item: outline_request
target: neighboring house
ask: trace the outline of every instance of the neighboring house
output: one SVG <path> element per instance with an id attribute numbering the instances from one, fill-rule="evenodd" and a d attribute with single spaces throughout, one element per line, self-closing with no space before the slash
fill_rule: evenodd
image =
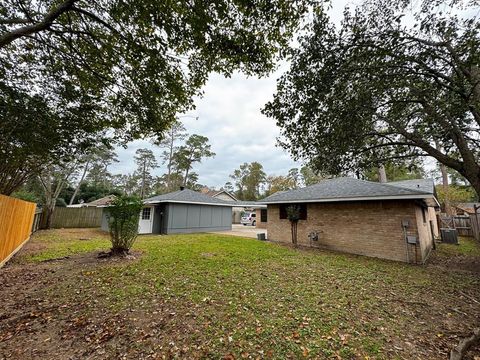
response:
<path id="1" fill-rule="evenodd" d="M 149 198 L 144 200 L 145 205 L 140 214 L 139 227 L 139 234 L 162 234 L 185 233 L 218 231 L 231 230 L 232 205 L 225 201 L 213 198 L 195 191 L 185 189 Z M 101 229 L 108 230 L 108 223 L 106 215 Z"/>
<path id="2" fill-rule="evenodd" d="M 69 205 L 66 206 L 68 207 L 105 207 L 110 205 L 115 198 L 117 196 L 113 195 L 108 195 L 99 199 L 92 201 L 88 203 L 84 203 Z"/>
<path id="3" fill-rule="evenodd" d="M 224 190 L 211 190 L 208 188 L 201 189 L 201 193 L 214 198 L 219 199 L 226 201 L 234 202 L 239 206 L 234 206 L 232 209 L 232 224 L 239 224 L 241 221 L 242 214 L 247 211 L 255 212 L 255 207 L 252 207 L 252 204 L 255 204 L 255 202 L 246 202 L 238 200 L 233 194 Z"/>
<path id="4" fill-rule="evenodd" d="M 475 209 L 477 209 L 477 213 L 480 212 L 480 203 L 476 203 L 470 202 L 472 203 L 460 203 L 456 205 L 455 206 L 456 211 L 457 215 L 468 215 L 475 214 Z"/>
<path id="5" fill-rule="evenodd" d="M 336 178 L 323 181 L 317 184 L 303 188 L 274 194 L 260 201 L 267 205 L 267 228 L 269 240 L 291 243 L 291 232 L 286 210 L 288 206 L 295 205 L 300 207 L 301 219 L 298 223 L 298 244 L 369 256 L 414 263 L 423 263 L 429 255 L 438 233 L 435 208 L 439 206 L 436 196 L 433 180 L 413 180 L 385 183 L 378 183 L 349 178 Z"/>
<path id="6" fill-rule="evenodd" d="M 238 201 L 238 199 L 231 193 L 227 191 L 223 190 L 210 190 L 209 188 L 205 188 L 201 190 L 202 194 L 216 198 L 223 200 L 230 201 Z"/>

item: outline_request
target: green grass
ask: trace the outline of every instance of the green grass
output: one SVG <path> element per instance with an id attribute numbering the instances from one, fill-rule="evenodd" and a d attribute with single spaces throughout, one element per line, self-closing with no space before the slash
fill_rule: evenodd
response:
<path id="1" fill-rule="evenodd" d="M 186 344 L 192 357 L 195 349 L 207 357 L 218 358 L 230 353 L 236 357 L 311 358 L 393 358 L 392 343 L 405 340 L 405 333 L 411 343 L 424 336 L 431 337 L 442 331 L 442 321 L 447 318 L 448 309 L 457 299 L 458 291 L 478 292 L 479 279 L 475 276 L 357 256 L 317 251 L 304 251 L 250 239 L 209 234 L 166 236 L 140 236 L 133 249 L 141 254 L 136 261 L 115 262 L 80 268 L 60 282 L 46 289 L 46 294 L 60 303 L 82 304 L 81 311 L 88 315 L 100 310 L 113 314 L 124 314 L 133 309 L 151 314 L 156 311 L 169 320 L 164 331 L 167 337 L 163 344 Z M 16 261 L 34 263 L 63 256 L 109 249 L 108 239 L 92 232 L 89 240 L 78 240 L 78 234 L 52 231 L 37 234 L 33 241 L 41 245 L 40 249 L 19 254 Z M 468 254 L 480 255 L 475 244 L 463 239 L 455 251 Z M 188 325 L 188 339 L 175 332 Z M 442 245 L 440 251 L 447 257 L 452 250 Z M 136 351 L 148 351 L 148 345 L 137 345 Z M 148 330 L 154 315 L 143 328 Z M 428 312 L 421 304 L 428 304 Z"/>
<path id="2" fill-rule="evenodd" d="M 459 245 L 451 244 L 440 244 L 438 247 L 438 254 L 441 256 L 446 256 L 446 257 L 462 255 L 480 257 L 480 244 L 472 238 L 466 237 L 459 237 Z"/>
<path id="3" fill-rule="evenodd" d="M 47 260 L 59 258 L 67 256 L 95 251 L 108 250 L 110 246 L 110 242 L 106 234 L 93 230 L 87 230 L 79 236 L 77 232 L 68 232 L 68 230 L 53 230 L 49 231 L 42 231 L 33 236 L 40 241 L 35 241 L 35 245 L 41 246 L 39 251 L 30 251 L 22 253 L 22 255 L 15 258 L 16 262 L 39 262 Z"/>

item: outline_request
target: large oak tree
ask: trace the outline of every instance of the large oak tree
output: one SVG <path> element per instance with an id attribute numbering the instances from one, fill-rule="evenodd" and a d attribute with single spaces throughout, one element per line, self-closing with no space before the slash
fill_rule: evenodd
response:
<path id="1" fill-rule="evenodd" d="M 193 97 L 201 94 L 201 88 L 212 71 L 227 75 L 237 70 L 250 74 L 263 75 L 272 70 L 276 59 L 285 47 L 312 0 L 275 0 L 271 1 L 227 0 L 204 1 L 108 0 L 91 1 L 83 0 L 5 0 L 0 3 L 0 88 L 10 90 L 0 93 L 1 101 L 12 106 L 2 113 L 14 114 L 21 105 L 8 98 L 12 93 L 17 98 L 25 95 L 42 104 L 43 109 L 32 118 L 30 108 L 25 114 L 3 117 L 2 131 L 15 127 L 19 117 L 23 123 L 39 122 L 34 128 L 53 123 L 44 116 L 58 119 L 62 112 L 69 112 L 71 108 L 88 110 L 64 121 L 67 115 L 61 116 L 60 127 L 67 141 L 83 145 L 69 147 L 45 137 L 44 147 L 50 144 L 50 150 L 44 154 L 55 152 L 62 157 L 85 145 L 85 139 L 90 134 L 109 129 L 115 139 L 125 141 L 153 134 L 158 135 L 164 133 L 175 119 L 175 114 L 193 108 Z M 23 136 L 24 145 L 30 153 L 37 153 L 36 142 Z M 33 168 L 25 164 L 19 164 L 27 178 Z M 12 169 L 5 177 L 11 183 L 11 178 L 19 171 Z M 39 134 L 55 131 L 54 127 L 39 129 Z M 48 164 L 57 157 L 44 157 L 43 162 Z M 18 143 L 10 134 L 9 142 Z M 8 187 L 1 184 L 0 190 Z M 4 193 L 12 192 L 9 187 Z"/>
<path id="2" fill-rule="evenodd" d="M 335 26 L 324 13 L 318 13 L 305 36 L 301 37 L 299 49 L 293 50 L 291 69 L 279 79 L 274 99 L 265 106 L 264 112 L 277 121 L 283 136 L 281 144 L 297 158 L 307 159 L 318 169 L 327 173 L 336 174 L 391 162 L 430 157 L 463 175 L 480 195 L 480 24 L 477 18 L 478 4 L 462 10 L 458 4 L 441 12 L 447 5 L 438 6 L 435 1 L 425 1 L 418 12 L 407 16 L 401 3 L 371 0 L 353 11 L 346 11 L 341 26 Z"/>

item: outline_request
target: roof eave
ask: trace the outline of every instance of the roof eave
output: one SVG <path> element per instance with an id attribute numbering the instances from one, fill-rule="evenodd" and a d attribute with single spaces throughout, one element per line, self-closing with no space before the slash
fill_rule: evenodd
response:
<path id="1" fill-rule="evenodd" d="M 190 204 L 207 205 L 218 206 L 231 207 L 235 207 L 235 204 L 214 203 L 204 202 L 187 201 L 175 200 L 154 200 L 152 201 L 144 201 L 145 206 L 146 205 L 152 205 L 162 203 L 175 203 Z"/>
<path id="2" fill-rule="evenodd" d="M 293 200 L 280 200 L 264 201 L 260 201 L 260 203 L 265 204 L 274 204 L 297 203 L 320 203 L 337 202 L 360 201 L 390 200 L 415 199 L 419 199 L 434 198 L 438 205 L 438 202 L 435 197 L 431 194 L 415 194 L 413 195 L 400 195 L 388 196 L 366 197 L 356 197 L 334 198 L 321 199 Z"/>

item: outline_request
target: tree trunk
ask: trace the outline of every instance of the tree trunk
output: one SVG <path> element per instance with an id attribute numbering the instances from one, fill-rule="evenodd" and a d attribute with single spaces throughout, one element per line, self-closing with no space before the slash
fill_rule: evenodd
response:
<path id="1" fill-rule="evenodd" d="M 295 246 L 293 247 L 297 247 L 297 222 L 292 221 L 291 224 L 291 228 L 292 244 Z"/>
<path id="2" fill-rule="evenodd" d="M 191 165 L 187 166 L 184 179 L 183 184 L 184 187 L 186 187 L 187 183 L 188 176 L 190 167 L 190 166 Z"/>
<path id="3" fill-rule="evenodd" d="M 467 172 L 464 174 L 462 174 L 469 182 L 474 189 L 476 193 L 478 198 L 480 199 L 480 167 L 478 167 L 477 171 L 473 171 Z"/>
<path id="4" fill-rule="evenodd" d="M 168 191 L 171 191 L 172 190 L 171 181 L 171 170 L 173 154 L 174 142 L 173 128 L 172 130 L 171 137 L 170 149 L 168 166 L 167 173 L 167 187 Z"/>
<path id="5" fill-rule="evenodd" d="M 144 199 L 145 182 L 146 168 L 146 162 L 144 162 L 143 167 L 142 179 L 141 194 L 141 199 Z"/>
<path id="6" fill-rule="evenodd" d="M 70 200 L 69 205 L 72 205 L 78 193 L 80 187 L 85 177 L 88 170 L 89 162 L 88 160 L 87 163 L 86 162 L 85 167 L 81 178 L 75 189 L 75 190 Z"/>
<path id="7" fill-rule="evenodd" d="M 50 229 L 54 210 L 54 205 L 51 204 L 47 206 L 46 205 L 43 214 L 43 228 L 46 229 Z"/>
<path id="8" fill-rule="evenodd" d="M 445 165 L 444 164 L 440 164 L 440 169 L 442 177 L 442 186 L 444 194 L 444 201 L 445 211 L 448 216 L 451 216 L 453 213 L 449 198 L 449 183 L 447 169 Z"/>
<path id="9" fill-rule="evenodd" d="M 387 182 L 387 178 L 386 174 L 385 167 L 382 163 L 378 168 L 378 172 L 379 180 L 380 183 L 385 183 Z"/>

